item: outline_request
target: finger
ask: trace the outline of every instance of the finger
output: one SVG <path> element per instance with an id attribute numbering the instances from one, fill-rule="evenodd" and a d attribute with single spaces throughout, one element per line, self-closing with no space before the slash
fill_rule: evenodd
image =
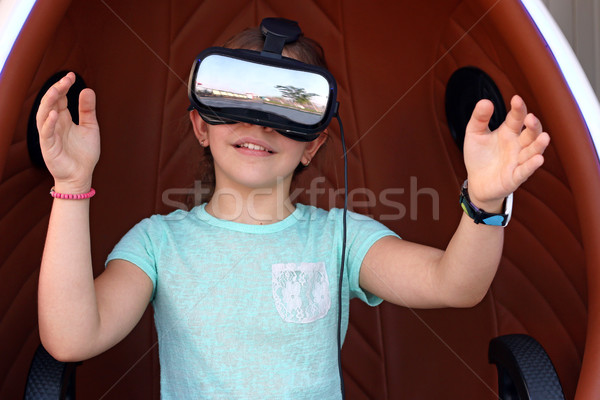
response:
<path id="1" fill-rule="evenodd" d="M 70 88 L 74 83 L 76 78 L 74 73 L 72 72 L 68 72 L 67 74 L 52 86 L 53 87 L 58 91 L 59 96 L 66 96 L 66 95 Z"/>
<path id="2" fill-rule="evenodd" d="M 544 159 L 543 155 L 539 154 L 535 154 L 534 156 L 528 159 L 514 170 L 513 177 L 514 180 L 517 185 L 520 185 L 524 182 L 542 165 L 543 165 Z"/>
<path id="3" fill-rule="evenodd" d="M 46 93 L 43 97 L 41 101 L 40 107 L 51 106 L 64 96 L 65 98 L 69 90 L 75 81 L 75 77 L 74 73 L 70 72 L 50 87 Z"/>
<path id="4" fill-rule="evenodd" d="M 542 133 L 542 125 L 538 118 L 532 114 L 528 114 L 524 121 L 525 129 L 520 134 L 519 141 L 522 147 L 527 146 L 536 140 L 538 136 Z"/>
<path id="5" fill-rule="evenodd" d="M 96 112 L 96 99 L 95 92 L 91 89 L 85 89 L 80 93 L 79 100 L 79 125 L 97 125 Z"/>
<path id="6" fill-rule="evenodd" d="M 543 154 L 550 142 L 550 136 L 545 132 L 541 132 L 538 136 L 530 145 L 521 150 L 518 157 L 518 163 L 521 164 L 530 158 L 537 154 Z"/>
<path id="7" fill-rule="evenodd" d="M 511 107 L 506 117 L 505 122 L 506 126 L 511 130 L 517 134 L 521 132 L 525 119 L 527 115 L 527 109 L 525 104 L 521 97 L 515 94 L 512 98 L 510 103 Z"/>
<path id="8" fill-rule="evenodd" d="M 43 151 L 51 148 L 55 145 L 56 141 L 56 135 L 54 135 L 57 121 L 58 121 L 58 115 L 56 111 L 52 110 L 44 122 L 39 129 L 40 143 L 41 148 Z"/>
<path id="9" fill-rule="evenodd" d="M 540 133 L 542 132 L 542 125 L 540 121 L 534 114 L 530 113 L 528 113 L 524 121 L 524 125 L 529 129 L 539 134 Z"/>
<path id="10" fill-rule="evenodd" d="M 58 111 L 67 107 L 67 100 L 66 95 L 69 89 L 75 81 L 75 75 L 71 72 L 70 72 L 49 88 L 41 100 L 36 117 L 36 122 L 39 130 L 48 116 L 48 113 L 52 110 Z"/>
<path id="11" fill-rule="evenodd" d="M 489 133 L 489 127 L 488 127 L 491 116 L 493 115 L 494 107 L 492 102 L 486 99 L 483 99 L 478 102 L 475 107 L 466 128 L 467 132 L 478 134 Z"/>
<path id="12" fill-rule="evenodd" d="M 43 126 L 49 115 L 50 111 L 58 109 L 57 104 L 58 94 L 57 90 L 51 87 L 45 94 L 42 98 L 38 111 L 36 115 L 36 122 L 39 132 L 41 132 Z"/>

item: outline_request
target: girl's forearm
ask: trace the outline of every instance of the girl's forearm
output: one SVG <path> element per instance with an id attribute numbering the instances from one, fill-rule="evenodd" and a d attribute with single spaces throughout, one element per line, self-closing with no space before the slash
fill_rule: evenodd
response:
<path id="1" fill-rule="evenodd" d="M 461 307 L 467 307 L 474 306 L 482 300 L 489 288 L 496 273 L 502 253 L 504 237 L 504 228 L 495 226 L 489 226 L 481 224 L 475 224 L 471 218 L 464 214 L 456 231 L 439 262 L 437 278 L 439 287 L 450 306 Z"/>
<path id="2" fill-rule="evenodd" d="M 54 199 L 41 266 L 38 293 L 39 326 L 41 339 L 45 346 L 56 358 L 70 360 L 85 358 L 86 348 L 93 342 L 94 336 L 98 331 L 100 321 L 96 299 L 91 258 L 89 221 L 89 200 L 72 200 Z"/>

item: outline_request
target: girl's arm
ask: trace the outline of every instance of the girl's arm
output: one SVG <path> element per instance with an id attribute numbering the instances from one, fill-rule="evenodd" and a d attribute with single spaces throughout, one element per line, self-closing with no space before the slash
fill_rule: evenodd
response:
<path id="1" fill-rule="evenodd" d="M 382 238 L 373 245 L 364 258 L 360 274 L 360 285 L 364 289 L 391 303 L 412 308 L 469 307 L 476 305 L 485 295 L 496 272 L 502 249 L 503 239 L 503 228 L 491 226 L 477 225 L 468 216 L 463 215 L 457 230 L 445 251 L 399 239 L 391 236 Z"/>
<path id="2" fill-rule="evenodd" d="M 469 216 L 463 215 L 458 227 L 445 251 L 389 237 L 384 238 L 375 243 L 365 256 L 360 274 L 360 284 L 362 288 L 384 299 L 399 305 L 416 308 L 447 307 L 470 307 L 476 305 L 486 294 L 497 270 L 503 247 L 504 229 L 500 227 L 475 224 Z M 511 102 L 511 109 L 504 123 L 493 133 L 487 127 L 493 111 L 491 102 L 484 100 L 478 103 L 468 124 L 465 138 L 464 155 L 469 180 L 468 187 L 471 200 L 478 208 L 494 213 L 500 212 L 504 198 L 517 189 L 543 162 L 542 154 L 549 143 L 549 135 L 543 131 L 538 119 L 528 112 L 521 97 L 515 96 Z"/>
<path id="3" fill-rule="evenodd" d="M 102 352 L 118 342 L 134 327 L 146 308 L 152 292 L 152 284 L 149 278 L 133 264 L 119 260 L 112 261 L 106 271 L 94 282 L 91 259 L 89 220 L 89 200 L 76 200 L 54 199 L 41 266 L 38 293 L 38 308 L 40 337 L 47 350 L 57 359 L 67 361 L 79 360 L 91 357 Z M 67 107 L 66 93 L 74 82 L 74 75 L 69 73 L 49 90 L 42 100 L 37 117 L 41 148 L 47 167 L 55 179 L 55 192 L 74 194 L 88 192 L 91 188 L 92 172 L 98 160 L 100 151 L 99 130 L 95 114 L 95 94 L 89 88 L 81 92 L 79 105 L 80 125 L 74 125 Z"/>

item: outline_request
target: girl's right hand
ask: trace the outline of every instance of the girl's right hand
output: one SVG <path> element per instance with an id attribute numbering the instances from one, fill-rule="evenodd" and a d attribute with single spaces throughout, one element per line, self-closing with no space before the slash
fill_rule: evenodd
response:
<path id="1" fill-rule="evenodd" d="M 37 125 L 40 137 L 40 144 L 43 157 L 48 169 L 55 179 L 55 188 L 57 192 L 66 193 L 84 193 L 90 190 L 93 170 L 99 158 L 100 150 L 99 126 L 96 117 L 96 100 L 94 91 L 90 89 L 85 89 L 80 93 L 79 102 L 79 125 L 75 124 L 67 107 L 67 99 L 66 94 L 75 81 L 75 75 L 70 72 L 50 88 L 42 98 L 36 118 Z"/>

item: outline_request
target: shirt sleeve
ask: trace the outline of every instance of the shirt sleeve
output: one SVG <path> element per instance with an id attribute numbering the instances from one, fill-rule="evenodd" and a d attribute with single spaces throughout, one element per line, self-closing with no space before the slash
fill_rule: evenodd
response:
<path id="1" fill-rule="evenodd" d="M 387 236 L 392 236 L 399 237 L 397 234 L 381 223 L 369 217 L 349 211 L 348 210 L 347 219 L 346 268 L 345 274 L 349 280 L 350 298 L 358 298 L 371 306 L 377 306 L 384 300 L 362 289 L 359 284 L 360 270 L 365 256 L 372 245 L 380 239 Z"/>
<path id="2" fill-rule="evenodd" d="M 128 261 L 134 264 L 148 275 L 152 282 L 153 286 L 152 301 L 156 293 L 157 279 L 157 262 L 159 250 L 156 245 L 160 242 L 160 238 L 156 238 L 160 231 L 157 227 L 158 221 L 156 216 L 142 220 L 123 236 L 108 256 L 106 261 L 105 266 L 112 260 L 116 259 L 120 259 Z"/>

